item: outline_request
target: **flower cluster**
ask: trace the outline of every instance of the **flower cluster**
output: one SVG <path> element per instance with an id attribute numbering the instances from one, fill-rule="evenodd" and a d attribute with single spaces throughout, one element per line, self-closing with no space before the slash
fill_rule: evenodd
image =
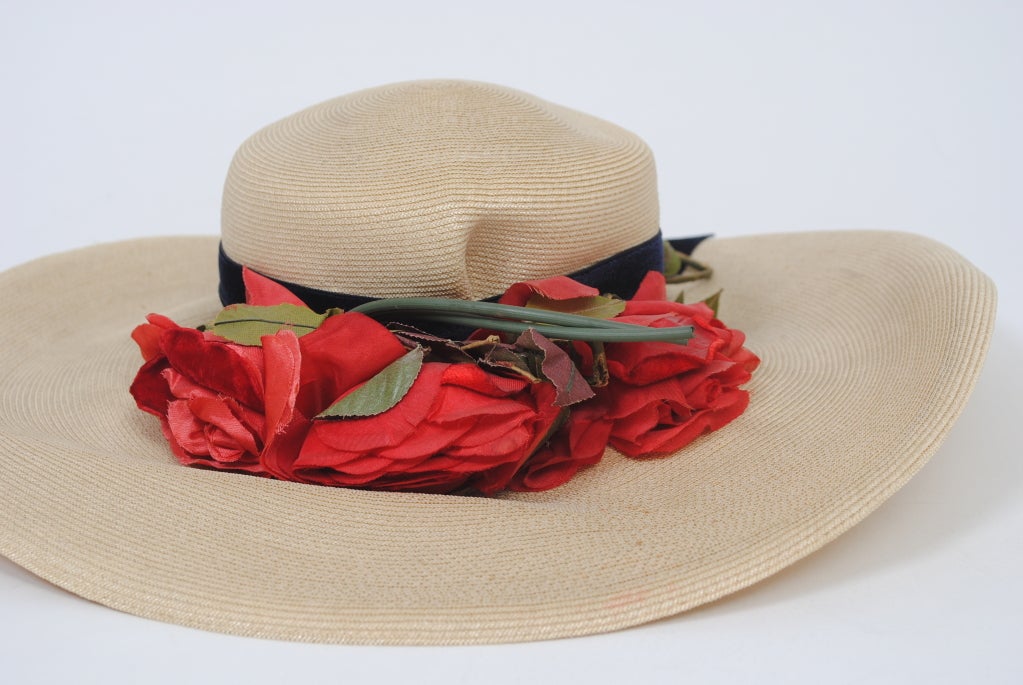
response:
<path id="1" fill-rule="evenodd" d="M 247 304 L 227 307 L 213 323 L 198 329 L 182 327 L 155 313 L 132 333 L 145 360 L 130 389 L 140 409 L 157 416 L 172 450 L 181 463 L 314 484 L 441 493 L 472 490 L 488 495 L 503 490 L 533 491 L 551 489 L 569 480 L 580 468 L 597 463 L 609 445 L 633 458 L 668 456 L 705 432 L 718 429 L 742 413 L 749 401 L 743 388 L 760 360 L 743 346 L 744 334 L 721 323 L 706 304 L 685 305 L 666 299 L 664 276 L 651 271 L 633 298 L 610 308 L 595 290 L 564 277 L 515 284 L 502 296 L 501 304 L 569 311 L 589 308 L 588 315 L 649 328 L 692 326 L 690 342 L 592 342 L 550 339 L 531 329 L 515 339 L 478 330 L 468 341 L 443 340 L 403 325 L 388 327 L 359 312 L 314 313 L 280 284 L 246 270 Z"/>

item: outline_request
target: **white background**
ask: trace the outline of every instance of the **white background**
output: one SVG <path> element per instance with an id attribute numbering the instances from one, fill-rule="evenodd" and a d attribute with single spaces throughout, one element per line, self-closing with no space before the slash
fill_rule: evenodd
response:
<path id="1" fill-rule="evenodd" d="M 0 4 L 0 268 L 75 246 L 147 235 L 218 232 L 220 188 L 234 148 L 253 131 L 300 108 L 360 88 L 415 78 L 457 77 L 497 82 L 613 121 L 644 136 L 657 155 L 663 224 L 668 235 L 866 228 L 902 229 L 933 236 L 960 251 L 995 279 L 1000 291 L 999 319 L 986 366 L 965 413 L 931 463 L 913 481 L 862 524 L 821 551 L 757 586 L 679 617 L 609 635 L 531 644 L 464 648 L 382 648 L 303 645 L 230 637 L 139 619 L 80 600 L 0 558 L 0 682 L 242 682 L 246 684 L 316 682 L 801 682 L 868 683 L 1023 682 L 1023 464 L 1018 430 L 1023 413 L 1023 322 L 1020 268 L 1023 172 L 1023 6 L 1013 2 L 808 2 L 764 3 L 482 2 L 8 2 Z"/>

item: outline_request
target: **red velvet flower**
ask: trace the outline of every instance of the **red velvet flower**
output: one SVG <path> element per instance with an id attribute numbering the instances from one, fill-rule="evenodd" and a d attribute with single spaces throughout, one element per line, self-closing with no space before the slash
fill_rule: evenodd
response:
<path id="1" fill-rule="evenodd" d="M 468 485 L 487 495 L 505 489 L 514 475 L 545 437 L 558 416 L 559 408 L 554 405 L 554 386 L 487 373 L 473 363 L 426 362 L 406 396 L 387 411 L 371 417 L 313 421 L 295 461 L 286 468 L 291 479 L 312 483 L 427 492 L 449 492 Z"/>
<path id="2" fill-rule="evenodd" d="M 331 316 L 318 329 L 300 338 L 287 328 L 262 338 L 262 346 L 248 346 L 227 341 L 209 332 L 180 327 L 164 316 L 152 315 L 132 333 L 146 360 L 130 389 L 140 408 L 157 416 L 174 455 L 184 464 L 261 474 L 277 475 L 266 457 L 285 436 L 293 441 L 295 428 L 345 392 L 369 379 L 406 351 L 393 335 L 378 323 L 357 313 Z"/>
<path id="3" fill-rule="evenodd" d="M 268 435 L 266 409 L 267 398 L 280 409 L 275 413 L 283 416 L 293 404 L 297 386 L 295 368 L 299 342 L 292 331 L 283 331 L 267 339 L 263 347 L 249 347 L 218 340 L 197 330 L 178 326 L 164 316 L 150 315 L 147 323 L 138 327 L 133 334 L 146 360 L 130 389 L 140 408 L 160 418 L 163 431 L 174 453 L 182 463 L 261 474 L 266 472 L 259 459 Z M 268 378 L 264 373 L 266 354 L 275 370 Z"/>

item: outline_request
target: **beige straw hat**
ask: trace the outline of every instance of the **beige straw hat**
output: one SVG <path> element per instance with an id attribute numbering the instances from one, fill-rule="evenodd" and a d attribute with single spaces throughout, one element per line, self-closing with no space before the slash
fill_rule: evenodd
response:
<path id="1" fill-rule="evenodd" d="M 103 245 L 46 257 L 0 276 L 0 553 L 69 592 L 135 615 L 234 634 L 310 642 L 444 644 L 522 641 L 611 631 L 685 611 L 753 584 L 821 547 L 864 518 L 909 479 L 934 453 L 962 409 L 980 370 L 994 322 L 995 292 L 990 280 L 955 252 L 928 239 L 901 233 L 864 231 L 791 234 L 704 240 L 693 257 L 713 267 L 713 277 L 687 287 L 687 302 L 724 289 L 721 314 L 763 361 L 748 386 L 753 400 L 742 417 L 667 458 L 635 461 L 609 450 L 602 461 L 554 490 L 480 497 L 379 492 L 318 486 L 184 467 L 174 459 L 155 419 L 138 411 L 127 389 L 141 362 L 129 333 L 152 311 L 194 327 L 219 311 L 216 238 L 172 237 Z M 579 272 L 658 238 L 659 222 L 653 157 L 641 139 L 611 124 L 512 90 L 478 83 L 439 81 L 400 84 L 359 92 L 312 107 L 257 133 L 237 151 L 224 190 L 221 258 L 302 287 L 360 297 L 431 296 L 484 299 L 521 280 Z"/>

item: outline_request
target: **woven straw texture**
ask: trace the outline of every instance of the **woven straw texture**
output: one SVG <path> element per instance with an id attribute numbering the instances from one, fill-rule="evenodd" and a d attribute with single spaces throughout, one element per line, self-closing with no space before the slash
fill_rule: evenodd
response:
<path id="1" fill-rule="evenodd" d="M 421 81 L 390 85 L 351 94 L 306 109 L 258 132 L 241 146 L 232 163 L 223 196 L 222 233 L 225 252 L 236 261 L 272 277 L 322 290 L 380 297 L 429 296 L 480 299 L 499 294 L 514 282 L 573 272 L 653 237 L 659 230 L 655 167 L 652 153 L 639 137 L 610 123 L 505 87 L 466 81 Z"/>
<path id="2" fill-rule="evenodd" d="M 951 250 L 923 238 L 894 233 L 842 232 L 708 240 L 696 255 L 715 266 L 715 281 L 700 285 L 693 298 L 724 286 L 723 316 L 764 360 L 750 385 L 753 401 L 743 417 L 670 458 L 634 462 L 613 453 L 566 485 L 547 493 L 478 498 L 365 492 L 303 485 L 187 468 L 175 463 L 153 417 L 139 413 L 126 390 L 141 360 L 127 334 L 151 310 L 164 313 L 194 326 L 217 312 L 214 238 L 169 238 L 118 243 L 46 258 L 0 275 L 0 473 L 0 552 L 42 577 L 83 597 L 141 616 L 229 633 L 294 640 L 354 643 L 480 643 L 541 639 L 609 631 L 677 613 L 748 586 L 815 550 L 863 518 L 902 485 L 934 452 L 963 406 L 981 366 L 993 323 L 996 294 L 990 280 Z"/>

